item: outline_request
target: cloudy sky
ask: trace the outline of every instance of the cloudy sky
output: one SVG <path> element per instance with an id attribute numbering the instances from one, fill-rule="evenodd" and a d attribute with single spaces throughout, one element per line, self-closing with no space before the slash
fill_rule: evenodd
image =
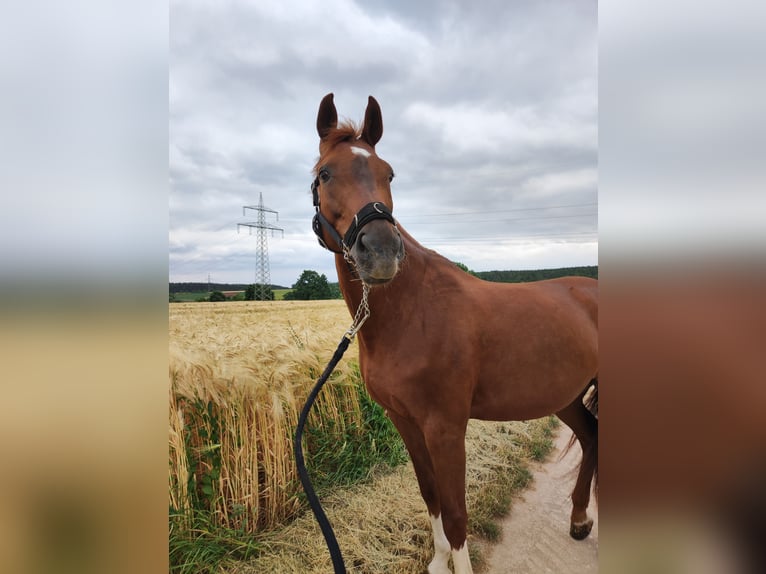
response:
<path id="1" fill-rule="evenodd" d="M 319 247 L 311 230 L 311 169 L 319 153 L 315 122 L 319 102 L 326 93 L 333 92 L 340 117 L 360 122 L 369 95 L 376 97 L 383 111 L 384 135 L 375 150 L 393 166 L 397 175 L 392 188 L 397 220 L 421 243 L 475 270 L 540 268 L 596 264 L 598 255 L 597 7 L 595 2 L 488 1 L 474 2 L 326 0 L 225 2 L 211 0 L 170 3 L 170 240 L 169 278 L 173 281 L 253 282 L 257 237 L 236 224 L 254 221 L 255 211 L 243 216 L 243 205 L 257 205 L 260 193 L 266 206 L 279 212 L 279 220 L 269 213 L 266 221 L 285 230 L 268 239 L 272 283 L 290 286 L 305 268 L 336 278 L 333 255 Z"/>

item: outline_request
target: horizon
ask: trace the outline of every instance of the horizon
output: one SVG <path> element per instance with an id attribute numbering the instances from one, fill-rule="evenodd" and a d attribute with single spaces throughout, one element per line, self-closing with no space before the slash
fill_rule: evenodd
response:
<path id="1" fill-rule="evenodd" d="M 534 268 L 526 269 L 496 269 L 481 271 L 470 269 L 468 270 L 475 273 L 511 273 L 524 272 L 547 271 L 554 271 L 568 269 L 591 268 L 598 268 L 598 264 L 592 265 L 575 265 L 559 267 Z M 178 281 L 168 280 L 169 285 L 196 284 L 203 284 L 208 283 L 211 285 L 252 285 L 254 281 L 216 281 L 211 277 L 210 279 L 185 281 Z M 272 287 L 288 289 L 299 279 L 300 275 L 288 285 L 272 281 L 268 284 Z M 337 277 L 333 281 L 330 276 L 326 276 L 329 284 L 338 284 Z M 319 275 L 326 275 L 323 272 Z"/>

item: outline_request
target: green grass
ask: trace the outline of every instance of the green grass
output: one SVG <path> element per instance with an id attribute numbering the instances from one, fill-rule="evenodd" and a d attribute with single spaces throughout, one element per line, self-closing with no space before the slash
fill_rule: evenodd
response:
<path id="1" fill-rule="evenodd" d="M 526 445 L 528 451 L 532 459 L 538 462 L 543 462 L 549 453 L 553 448 L 553 430 L 559 426 L 559 419 L 552 416 L 547 419 L 547 424 L 541 428 L 539 436 L 536 437 L 536 440 L 530 440 Z"/>
<path id="2" fill-rule="evenodd" d="M 376 574 L 392 572 L 423 572 L 432 557 L 433 547 L 430 541 L 430 527 L 411 464 L 374 472 L 369 481 L 349 488 L 338 489 L 327 483 L 320 498 L 334 525 L 347 565 L 354 565 L 349 571 Z M 531 451 L 551 436 L 551 426 L 556 424 L 554 416 L 525 423 L 502 424 L 471 421 L 467 438 L 468 470 L 467 497 L 469 520 L 469 532 L 477 542 L 469 546 L 472 562 L 477 573 L 486 562 L 489 540 L 497 540 L 501 533 L 501 517 L 507 513 L 515 494 L 532 480 L 529 467 Z M 327 549 L 311 513 L 306 513 L 292 524 L 260 536 L 258 540 L 263 546 L 257 558 L 246 563 L 233 561 L 223 566 L 223 571 L 240 574 L 315 572 L 329 572 Z M 333 454 L 343 467 L 346 454 Z M 379 422 L 378 413 L 371 411 L 373 421 Z M 332 474 L 332 469 L 324 469 L 325 476 Z M 309 472 L 314 476 L 314 469 L 310 467 Z"/>
<path id="3" fill-rule="evenodd" d="M 273 291 L 275 296 L 275 300 L 282 300 L 284 299 L 284 295 L 289 292 L 293 290 L 291 289 L 274 289 Z"/>
<path id="4" fill-rule="evenodd" d="M 330 420 L 326 426 L 319 428 L 306 427 L 307 443 L 307 466 L 316 491 L 320 492 L 341 486 L 348 486 L 368 479 L 377 465 L 395 466 L 407 462 L 408 456 L 403 441 L 382 407 L 369 398 L 356 366 L 358 381 L 357 390 L 364 422 L 362 427 L 348 420 L 342 429 L 335 429 Z"/>
<path id="5" fill-rule="evenodd" d="M 194 302 L 200 299 L 205 299 L 210 295 L 206 290 L 201 292 L 181 292 L 173 294 L 177 302 Z"/>
<path id="6" fill-rule="evenodd" d="M 205 512 L 196 511 L 191 529 L 179 528 L 177 521 L 183 521 L 185 517 L 175 513 L 171 510 L 169 516 L 169 571 L 174 574 L 211 574 L 219 571 L 219 567 L 226 561 L 237 560 L 247 560 L 257 555 L 261 546 L 249 534 L 212 525 L 212 520 Z"/>
<path id="7" fill-rule="evenodd" d="M 355 366 L 355 389 L 358 394 L 363 424 L 354 423 L 351 414 L 339 424 L 327 418 L 321 426 L 306 426 L 306 465 L 315 489 L 320 497 L 336 488 L 349 486 L 369 479 L 376 468 L 397 466 L 407 461 L 408 456 L 401 438 L 382 408 L 369 398 L 356 365 Z M 170 572 L 174 574 L 211 573 L 219 571 L 222 564 L 233 561 L 244 561 L 256 557 L 261 550 L 256 538 L 264 533 L 251 533 L 216 526 L 203 505 L 196 505 L 190 529 L 183 522 L 189 518 L 171 508 L 169 518 L 170 535 L 169 540 Z M 309 508 L 303 492 L 298 496 L 303 508 Z"/>
<path id="8" fill-rule="evenodd" d="M 512 461 L 504 472 L 499 472 L 495 477 L 482 485 L 475 495 L 477 503 L 469 517 L 469 528 L 471 532 L 478 534 L 491 541 L 497 541 L 501 533 L 498 519 L 507 514 L 514 494 L 528 486 L 533 475 L 523 463 L 516 461 Z"/>
<path id="9" fill-rule="evenodd" d="M 338 487 L 345 487 L 368 480 L 380 465 L 395 466 L 407 461 L 406 450 L 397 432 L 381 407 L 372 401 L 361 383 L 358 388 L 364 423 L 361 428 L 349 423 L 342 429 L 328 425 L 321 429 L 307 427 L 307 466 L 316 490 L 321 498 Z M 501 536 L 500 520 L 508 512 L 514 495 L 529 485 L 532 476 L 526 465 L 527 457 L 542 461 L 552 449 L 552 434 L 559 421 L 552 416 L 531 423 L 528 434 L 510 435 L 508 449 L 495 469 L 470 493 L 469 532 L 490 541 L 497 541 Z M 183 535 L 174 527 L 174 513 L 170 513 L 170 572 L 174 574 L 189 574 L 194 573 L 213 574 L 226 565 L 254 559 L 263 551 L 268 552 L 258 540 L 264 533 L 255 534 L 212 526 L 212 522 L 203 510 L 195 513 L 192 528 Z M 473 549 L 472 560 L 476 567 L 485 559 L 478 547 Z"/>
<path id="10" fill-rule="evenodd" d="M 486 478 L 476 490 L 470 493 L 471 503 L 468 527 L 470 532 L 477 534 L 491 541 L 497 541 L 500 536 L 500 519 L 506 515 L 511 506 L 511 502 L 515 494 L 529 485 L 532 475 L 527 466 L 526 459 L 530 458 L 537 461 L 543 461 L 553 447 L 553 430 L 559 423 L 555 415 L 530 422 L 530 434 L 514 436 L 511 442 L 518 448 L 509 448 L 505 454 L 503 464 L 498 466 L 492 474 Z"/>
<path id="11" fill-rule="evenodd" d="M 179 292 L 174 294 L 175 300 L 177 302 L 195 302 L 201 300 L 206 300 L 210 294 L 206 291 L 202 291 L 198 292 Z M 274 289 L 275 300 L 283 300 L 286 293 L 292 291 L 292 289 Z"/>

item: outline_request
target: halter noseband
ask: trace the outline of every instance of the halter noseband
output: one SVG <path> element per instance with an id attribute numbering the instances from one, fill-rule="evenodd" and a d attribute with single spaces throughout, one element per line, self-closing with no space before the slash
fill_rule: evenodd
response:
<path id="1" fill-rule="evenodd" d="M 316 211 L 312 221 L 312 228 L 316 235 L 321 246 L 326 249 L 338 254 L 343 254 L 352 248 L 362 227 L 373 220 L 382 219 L 396 225 L 393 215 L 386 205 L 380 202 L 372 202 L 367 204 L 359 210 L 343 238 L 321 212 L 318 190 L 319 181 L 316 177 L 311 186 L 313 201 Z M 330 247 L 324 239 L 324 231 L 327 231 L 334 242 L 339 247 L 340 251 Z"/>

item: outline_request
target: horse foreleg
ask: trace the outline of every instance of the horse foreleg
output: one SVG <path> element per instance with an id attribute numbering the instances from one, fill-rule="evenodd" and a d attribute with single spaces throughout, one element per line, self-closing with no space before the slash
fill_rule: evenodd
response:
<path id="1" fill-rule="evenodd" d="M 428 567 L 428 574 L 450 574 L 448 563 L 450 552 L 450 544 L 445 535 L 441 516 L 441 512 L 434 471 L 432 463 L 422 431 L 414 422 L 389 411 L 389 416 L 399 432 L 410 455 L 417 478 L 420 491 L 428 510 L 433 533 L 434 551 L 434 556 Z"/>
<path id="2" fill-rule="evenodd" d="M 587 516 L 587 509 L 590 499 L 591 485 L 597 466 L 597 419 L 582 403 L 583 394 L 572 403 L 556 414 L 565 424 L 571 428 L 580 444 L 582 451 L 582 459 L 572 497 L 573 507 L 570 520 L 570 535 L 577 540 L 582 540 L 590 534 L 593 524 L 593 520 Z"/>
<path id="3" fill-rule="evenodd" d="M 455 574 L 473 574 L 467 546 L 467 515 L 465 499 L 465 472 L 466 468 L 465 449 L 465 425 L 458 427 L 451 425 L 431 424 L 425 430 L 425 439 L 433 466 L 441 509 L 440 524 L 451 551 Z"/>

